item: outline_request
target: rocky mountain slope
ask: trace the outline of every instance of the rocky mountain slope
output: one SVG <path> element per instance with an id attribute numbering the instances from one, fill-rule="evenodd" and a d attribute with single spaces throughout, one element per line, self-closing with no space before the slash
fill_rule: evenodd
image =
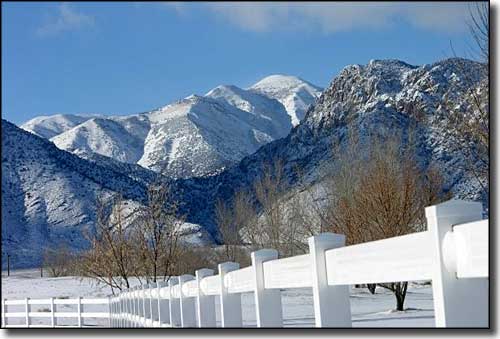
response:
<path id="1" fill-rule="evenodd" d="M 25 123 L 21 127 L 38 135 L 49 139 L 58 147 L 88 159 L 95 154 L 106 156 L 119 161 L 139 165 L 175 178 L 196 177 L 215 174 L 230 166 L 235 164 L 245 156 L 253 153 L 261 146 L 269 142 L 286 136 L 292 127 L 292 120 L 296 122 L 303 109 L 313 104 L 319 93 L 319 88 L 295 77 L 275 75 L 264 79 L 246 90 L 233 86 L 219 86 L 210 91 L 204 96 L 193 95 L 179 101 L 150 112 L 127 116 L 93 116 L 61 115 L 36 118 Z"/>
<path id="2" fill-rule="evenodd" d="M 214 201 L 218 198 L 229 199 L 236 189 L 251 187 L 253 181 L 262 174 L 264 164 L 272 164 L 275 159 L 282 159 L 286 177 L 292 188 L 298 184 L 297 168 L 302 173 L 301 180 L 310 185 L 318 184 L 327 172 L 334 170 L 335 164 L 332 144 L 345 144 L 349 132 L 357 131 L 362 143 L 369 143 L 371 137 L 378 136 L 398 135 L 407 136 L 411 133 L 416 141 L 420 164 L 425 167 L 432 163 L 443 171 L 446 189 L 452 191 L 455 197 L 487 201 L 487 193 L 481 190 L 475 178 L 464 170 L 462 154 L 453 151 L 451 145 L 454 141 L 442 119 L 443 108 L 441 104 L 444 98 L 449 98 L 458 107 L 465 104 L 460 101 L 461 94 L 470 88 L 480 88 L 486 74 L 484 65 L 464 59 L 447 59 L 430 65 L 414 66 L 395 60 L 372 60 L 369 64 L 347 66 L 334 79 L 312 108 L 308 110 L 303 121 L 285 138 L 274 141 L 262 147 L 255 153 L 246 157 L 236 166 L 214 177 L 206 179 L 201 185 L 213 188 L 209 199 L 206 192 L 200 196 L 192 196 L 190 213 L 196 221 L 214 229 L 213 205 L 207 204 L 207 200 Z"/>

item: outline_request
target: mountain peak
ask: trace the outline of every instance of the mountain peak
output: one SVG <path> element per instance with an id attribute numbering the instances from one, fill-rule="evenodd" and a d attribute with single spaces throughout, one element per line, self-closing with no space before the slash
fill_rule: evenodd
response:
<path id="1" fill-rule="evenodd" d="M 301 121 L 309 107 L 314 104 L 317 98 L 321 95 L 322 89 L 295 76 L 279 74 L 273 74 L 262 79 L 249 88 L 248 90 L 262 94 L 277 100 L 282 103 L 290 116 L 293 125 L 296 126 Z"/>
<path id="2" fill-rule="evenodd" d="M 289 75 L 281 74 L 272 74 L 260 80 L 249 88 L 252 89 L 266 89 L 268 90 L 273 88 L 276 89 L 288 89 L 306 85 L 314 88 L 318 90 L 322 89 L 298 77 Z"/>

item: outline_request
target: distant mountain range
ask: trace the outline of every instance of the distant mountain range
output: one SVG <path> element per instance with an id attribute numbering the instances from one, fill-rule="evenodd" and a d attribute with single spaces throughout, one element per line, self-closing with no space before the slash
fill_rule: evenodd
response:
<path id="1" fill-rule="evenodd" d="M 179 178 L 212 175 L 238 162 L 245 156 L 254 152 L 261 146 L 269 142 L 286 136 L 292 127 L 297 124 L 321 93 L 321 89 L 296 77 L 280 75 L 273 75 L 263 79 L 246 90 L 233 86 L 219 86 L 210 91 L 204 96 L 192 95 L 184 99 L 150 112 L 127 116 L 79 115 L 55 115 L 33 119 L 20 126 L 24 129 L 51 141 L 59 148 L 76 154 L 84 158 L 90 158 L 95 154 L 103 155 L 122 162 L 136 164 L 171 177 Z"/>
<path id="2" fill-rule="evenodd" d="M 324 91 L 300 79 L 286 76 L 271 76 L 246 89 L 230 86 L 219 86 L 203 96 L 193 96 L 151 112 L 121 117 L 64 115 L 33 119 L 22 126 L 27 132 L 6 121 L 2 121 L 2 249 L 20 253 L 19 262 L 26 266 L 36 263 L 44 245 L 64 240 L 79 248 L 86 246 L 80 232 L 93 227 L 95 196 L 100 193 L 122 192 L 132 208 L 144 202 L 146 184 L 161 177 L 160 172 L 169 177 L 188 221 L 192 242 L 208 242 L 218 240 L 213 208 L 217 198 L 229 200 L 237 189 L 249 187 L 262 173 L 264 165 L 278 159 L 283 160 L 286 179 L 293 190 L 303 180 L 308 185 L 320 185 L 325 172 L 331 170 L 334 157 L 331 144 L 344 143 L 350 131 L 358 131 L 362 142 L 369 142 L 371 136 L 414 133 L 418 146 L 419 162 L 425 167 L 432 163 L 439 166 L 445 174 L 445 186 L 457 197 L 487 201 L 487 196 L 470 175 L 463 170 L 463 157 L 447 146 L 454 142 L 443 123 L 441 101 L 449 97 L 460 107 L 460 94 L 469 89 L 484 90 L 487 86 L 487 70 L 483 64 L 463 59 L 448 59 L 428 65 L 415 66 L 396 60 L 373 60 L 367 65 L 346 66 Z M 299 179 L 297 169 L 303 174 Z"/>

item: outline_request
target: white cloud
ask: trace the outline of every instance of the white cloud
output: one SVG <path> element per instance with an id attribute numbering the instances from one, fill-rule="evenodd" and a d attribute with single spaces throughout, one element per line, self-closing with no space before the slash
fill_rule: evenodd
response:
<path id="1" fill-rule="evenodd" d="M 319 30 L 325 33 L 329 33 L 359 29 L 382 29 L 390 27 L 394 27 L 398 24 L 403 23 L 422 29 L 434 31 L 459 32 L 467 30 L 465 22 L 468 15 L 468 3 L 439 2 L 427 3 L 395 2 L 336 2 L 330 3 L 320 2 L 314 3 L 284 2 L 272 3 L 254 2 L 222 3 L 205 3 L 213 15 L 246 31 L 265 32 L 279 30 L 293 31 L 298 30 Z M 174 7 L 177 12 L 184 12 L 188 10 L 186 3 L 176 3 Z"/>
<path id="2" fill-rule="evenodd" d="M 95 21 L 93 17 L 82 13 L 78 11 L 71 7 L 69 3 L 61 3 L 57 9 L 57 15 L 50 18 L 41 26 L 36 30 L 37 35 L 44 37 L 46 36 L 55 35 L 62 32 L 67 31 L 89 27 L 93 26 Z"/>

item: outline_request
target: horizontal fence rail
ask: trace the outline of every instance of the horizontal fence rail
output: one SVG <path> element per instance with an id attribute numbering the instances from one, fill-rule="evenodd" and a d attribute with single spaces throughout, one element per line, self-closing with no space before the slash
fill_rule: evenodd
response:
<path id="1" fill-rule="evenodd" d="M 105 319 L 109 326 L 110 313 L 109 306 L 109 298 L 81 298 L 64 299 L 53 298 L 41 299 L 32 299 L 28 298 L 20 300 L 16 300 L 2 299 L 2 326 L 7 328 L 12 327 L 33 327 L 37 328 L 44 327 L 86 327 L 84 319 L 88 318 L 97 319 Z M 92 305 L 101 306 L 102 311 L 85 311 L 85 305 Z M 48 323 L 40 324 L 32 323 L 33 318 L 39 319 L 44 318 L 49 318 Z M 62 308 L 65 306 L 76 306 L 76 310 L 72 311 L 58 311 L 58 307 Z M 59 324 L 57 319 L 66 319 L 68 318 L 74 319 L 71 324 Z M 24 306 L 22 311 L 9 311 L 9 307 L 19 307 Z M 15 323 L 10 323 L 12 319 L 23 319 L 23 323 L 19 324 Z M 44 306 L 42 310 L 34 311 L 35 306 Z"/>
<path id="2" fill-rule="evenodd" d="M 350 309 L 348 285 L 405 281 L 432 280 L 433 288 L 436 326 L 473 327 L 488 327 L 488 220 L 474 221 L 481 219 L 482 209 L 480 203 L 453 200 L 445 203 L 427 208 L 428 231 L 350 246 L 344 246 L 345 239 L 343 235 L 324 233 L 309 239 L 310 254 L 278 259 L 275 250 L 261 250 L 252 253 L 252 266 L 239 269 L 239 265 L 235 263 L 226 263 L 219 265 L 219 274 L 215 276 L 213 270 L 201 269 L 190 275 L 172 277 L 168 283 L 135 287 L 111 298 L 111 325 L 121 327 L 216 327 L 214 297 L 219 299 L 221 327 L 242 327 L 241 293 L 254 293 L 257 327 L 281 327 L 283 323 L 280 290 L 292 288 L 312 288 L 316 327 L 350 327 L 352 323 Z"/>
<path id="3" fill-rule="evenodd" d="M 429 269 L 433 263 L 432 243 L 431 234 L 427 231 L 397 237 L 329 250 L 325 252 L 329 285 L 348 285 L 370 283 L 383 283 L 399 281 L 415 281 L 432 279 L 432 274 Z"/>
<path id="4" fill-rule="evenodd" d="M 109 298 L 109 323 L 111 327 L 216 327 L 216 313 L 220 314 L 221 327 L 242 327 L 241 293 L 254 293 L 257 327 L 283 327 L 283 317 L 280 290 L 294 288 L 312 288 L 314 313 L 316 327 L 352 327 L 348 285 L 405 281 L 432 280 L 435 321 L 436 327 L 489 327 L 488 240 L 489 220 L 482 220 L 482 208 L 481 203 L 453 200 L 444 203 L 426 208 L 427 231 L 345 247 L 345 235 L 325 233 L 309 238 L 309 254 L 278 259 L 278 253 L 270 248 L 251 253 L 252 265 L 241 269 L 237 263 L 223 263 L 218 265 L 218 275 L 213 270 L 204 268 L 196 271 L 194 275 L 171 277 L 165 282 L 133 287 Z M 4 301 L 3 306 L 26 303 L 26 313 L 3 313 L 5 322 L 6 315 L 24 317 L 29 327 L 29 307 L 31 300 Z M 84 299 L 66 300 L 66 302 L 84 304 Z M 86 313 L 79 313 L 79 319 L 85 318 Z M 217 297 L 219 310 L 215 310 Z"/>

